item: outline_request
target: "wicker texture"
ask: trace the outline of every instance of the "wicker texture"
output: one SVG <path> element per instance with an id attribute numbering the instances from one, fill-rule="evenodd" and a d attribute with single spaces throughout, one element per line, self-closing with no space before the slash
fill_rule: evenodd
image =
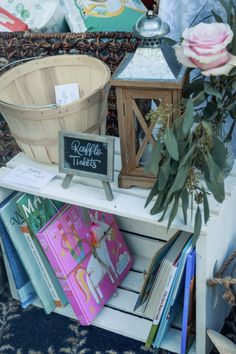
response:
<path id="1" fill-rule="evenodd" d="M 124 57 L 126 53 L 134 52 L 139 41 L 133 37 L 131 33 L 119 32 L 104 32 L 98 33 L 94 32 L 88 33 L 57 33 L 49 34 L 25 32 L 3 33 L 0 33 L 0 58 L 4 58 L 11 62 L 24 58 L 64 54 L 83 54 L 90 55 L 99 59 L 106 63 L 109 67 L 112 74 Z M 111 88 L 108 99 L 108 108 L 109 110 L 107 122 L 107 133 L 113 135 L 118 135 L 117 117 L 116 100 L 114 88 Z"/>

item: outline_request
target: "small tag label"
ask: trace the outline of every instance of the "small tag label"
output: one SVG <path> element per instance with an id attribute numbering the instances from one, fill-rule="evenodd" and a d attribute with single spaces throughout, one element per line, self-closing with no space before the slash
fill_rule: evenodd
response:
<path id="1" fill-rule="evenodd" d="M 45 186 L 51 179 L 55 177 L 55 174 L 47 171 L 25 165 L 18 165 L 18 166 L 14 168 L 1 179 L 1 181 L 10 184 L 24 185 L 28 187 L 32 187 L 38 189 L 39 189 Z"/>
<path id="2" fill-rule="evenodd" d="M 59 106 L 71 103 L 76 100 L 78 100 L 80 97 L 79 88 L 77 83 L 69 83 L 71 84 L 56 85 L 55 88 L 56 104 Z"/>

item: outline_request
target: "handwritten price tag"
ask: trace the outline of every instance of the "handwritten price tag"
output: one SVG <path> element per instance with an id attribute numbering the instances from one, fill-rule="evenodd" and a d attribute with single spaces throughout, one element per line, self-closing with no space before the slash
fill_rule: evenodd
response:
<path id="1" fill-rule="evenodd" d="M 23 165 L 19 165 L 14 168 L 7 174 L 3 177 L 2 177 L 1 181 L 10 184 L 17 185 L 15 184 L 31 187 L 38 189 L 39 189 L 45 186 L 51 179 L 55 177 L 55 174 L 36 168 L 25 165 L 21 164 Z"/>

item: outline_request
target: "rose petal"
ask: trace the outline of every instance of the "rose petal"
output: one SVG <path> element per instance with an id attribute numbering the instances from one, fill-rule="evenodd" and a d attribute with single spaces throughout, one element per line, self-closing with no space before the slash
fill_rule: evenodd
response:
<path id="1" fill-rule="evenodd" d="M 232 40 L 233 36 L 233 32 L 228 24 L 220 23 L 204 23 L 202 22 L 197 25 L 191 28 L 187 28 L 183 33 L 183 38 L 191 42 L 195 43 L 199 45 L 203 44 L 204 45 L 208 44 L 209 45 L 211 44 L 216 45 L 223 42 L 225 43 L 225 45 L 229 44 Z"/>
<path id="2" fill-rule="evenodd" d="M 207 64 L 220 60 L 228 61 L 228 52 L 225 50 L 219 53 L 213 54 L 204 55 L 198 54 L 192 48 L 188 47 L 183 47 L 183 51 L 184 55 L 190 58 L 192 58 L 199 61 L 200 63 Z"/>
<path id="3" fill-rule="evenodd" d="M 194 48 L 201 53 L 216 53 L 226 48 L 227 46 L 231 41 L 224 41 L 212 44 L 205 43 L 205 44 L 193 42 L 187 40 L 183 40 L 182 45 L 182 46 L 187 47 Z"/>
<path id="4" fill-rule="evenodd" d="M 226 75 L 227 77 L 228 73 L 232 70 L 232 68 L 236 66 L 236 56 L 230 55 L 230 59 L 225 65 L 221 66 L 211 69 L 204 71 L 200 72 L 205 76 L 208 76 L 213 75 L 211 76 Z"/>
<path id="5" fill-rule="evenodd" d="M 174 45 L 174 46 L 176 57 L 179 63 L 180 62 L 183 66 L 188 67 L 194 68 L 198 67 L 196 65 L 192 63 L 190 59 L 184 55 L 183 48 L 179 45 L 175 44 L 177 45 Z"/>

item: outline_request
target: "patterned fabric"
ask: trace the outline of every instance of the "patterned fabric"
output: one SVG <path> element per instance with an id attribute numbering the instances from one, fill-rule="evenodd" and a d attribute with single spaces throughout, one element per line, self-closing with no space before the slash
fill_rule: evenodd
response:
<path id="1" fill-rule="evenodd" d="M 9 297 L 9 294 L 6 290 L 0 297 L 0 354 L 57 354 L 62 353 L 85 354 L 142 354 L 153 353 L 158 354 L 167 352 L 163 351 L 145 350 L 143 343 L 91 326 L 87 327 L 79 326 L 78 321 L 56 314 L 46 315 L 42 309 L 32 306 L 24 310 L 20 307 L 19 302 Z"/>

